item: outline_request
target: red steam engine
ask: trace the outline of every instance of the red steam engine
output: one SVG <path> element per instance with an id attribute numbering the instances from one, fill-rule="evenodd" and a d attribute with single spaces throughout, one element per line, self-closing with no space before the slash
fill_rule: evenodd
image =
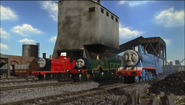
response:
<path id="1" fill-rule="evenodd" d="M 34 75 L 37 75 L 38 77 L 38 79 L 63 79 L 70 78 L 70 74 L 73 73 L 75 73 L 75 71 L 73 71 L 74 65 L 75 67 L 76 62 L 75 60 L 71 60 L 69 57 L 63 56 L 58 56 L 57 59 L 47 59 L 46 57 L 46 53 L 43 53 L 43 58 L 39 58 L 37 62 L 40 68 L 41 69 L 38 69 L 34 71 L 32 71 L 33 76 Z"/>

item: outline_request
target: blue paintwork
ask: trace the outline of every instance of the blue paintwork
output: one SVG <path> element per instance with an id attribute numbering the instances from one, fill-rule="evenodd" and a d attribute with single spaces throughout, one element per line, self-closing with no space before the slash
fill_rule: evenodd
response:
<path id="1" fill-rule="evenodd" d="M 159 58 L 158 58 L 155 56 L 151 54 L 146 54 L 140 53 L 143 59 L 143 61 L 140 60 L 138 64 L 137 63 L 136 67 L 152 67 L 156 68 L 158 74 L 159 73 L 163 73 L 163 65 L 162 67 L 163 63 L 163 60 Z M 124 63 L 123 66 L 124 67 L 125 67 Z"/>
<path id="2" fill-rule="evenodd" d="M 139 81 L 139 76 L 136 76 L 137 80 L 136 79 L 137 84 L 140 80 Z"/>
<path id="3" fill-rule="evenodd" d="M 143 62 L 139 62 L 139 64 L 135 66 L 140 67 L 152 67 L 156 68 L 157 72 L 158 73 L 162 73 L 163 71 L 163 65 L 162 67 L 163 63 L 163 60 L 159 58 L 158 58 L 155 56 L 151 54 L 141 54 L 143 58 Z"/>
<path id="4" fill-rule="evenodd" d="M 141 77 L 142 79 L 145 78 L 145 70 L 143 69 L 141 73 Z"/>
<path id="5" fill-rule="evenodd" d="M 136 67 L 151 67 L 156 68 L 157 73 L 163 73 L 163 65 L 162 67 L 163 63 L 163 60 L 151 54 L 146 54 L 137 52 L 142 56 L 143 60 L 143 61 L 140 60 L 138 64 L 137 63 Z M 145 70 L 142 70 L 141 76 L 140 79 L 139 77 L 140 81 L 150 80 L 154 77 L 152 77 L 152 73 L 149 73 L 145 78 Z M 123 68 L 125 66 L 123 63 Z"/>
<path id="6" fill-rule="evenodd" d="M 140 83 L 141 82 L 144 80 L 140 79 Z"/>
<path id="7" fill-rule="evenodd" d="M 151 72 L 149 72 L 148 76 L 149 74 L 149 79 L 150 81 L 153 77 Z"/>
<path id="8" fill-rule="evenodd" d="M 137 63 L 136 67 L 152 67 L 156 68 L 158 74 L 159 73 L 163 73 L 163 65 L 162 67 L 163 63 L 163 60 L 158 58 L 151 54 L 146 54 L 140 53 L 143 59 L 143 61 L 140 60 L 138 64 Z M 123 68 L 125 66 L 123 63 Z"/>
<path id="9" fill-rule="evenodd" d="M 147 82 L 149 79 L 149 75 L 147 74 L 145 78 Z"/>

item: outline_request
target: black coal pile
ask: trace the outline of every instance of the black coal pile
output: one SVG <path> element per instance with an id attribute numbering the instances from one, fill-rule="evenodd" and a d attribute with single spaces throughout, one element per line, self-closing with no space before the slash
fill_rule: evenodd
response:
<path id="1" fill-rule="evenodd" d="M 150 88 L 149 86 L 149 94 L 153 93 L 158 94 L 160 94 L 160 91 L 162 91 L 166 93 L 166 94 L 170 94 L 171 93 L 177 95 L 185 95 L 185 71 L 181 72 L 179 72 L 177 73 L 171 74 L 164 79 L 158 82 L 152 84 Z"/>

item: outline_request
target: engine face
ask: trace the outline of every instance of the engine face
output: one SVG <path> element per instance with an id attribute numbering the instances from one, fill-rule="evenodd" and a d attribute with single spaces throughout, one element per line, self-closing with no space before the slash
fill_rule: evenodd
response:
<path id="1" fill-rule="evenodd" d="M 133 50 L 127 50 L 123 55 L 123 63 L 127 66 L 134 66 L 138 64 L 139 60 L 139 56 L 137 52 Z"/>
<path id="2" fill-rule="evenodd" d="M 46 64 L 46 60 L 44 58 L 40 58 L 38 61 L 39 66 L 40 68 L 44 68 Z"/>
<path id="3" fill-rule="evenodd" d="M 85 66 L 85 62 L 83 58 L 82 60 L 81 58 L 77 60 L 76 63 L 76 67 L 81 68 Z"/>

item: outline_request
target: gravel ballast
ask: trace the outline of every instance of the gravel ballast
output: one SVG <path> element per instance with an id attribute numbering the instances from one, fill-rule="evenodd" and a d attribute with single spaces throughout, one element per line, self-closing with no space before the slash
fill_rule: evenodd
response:
<path id="1" fill-rule="evenodd" d="M 16 101 L 27 99 L 30 99 L 40 97 L 52 95 L 65 93 L 70 92 L 78 91 L 83 90 L 94 88 L 96 88 L 100 85 L 98 83 L 94 82 L 89 82 L 87 83 L 71 84 L 66 84 L 59 86 L 51 86 L 43 87 L 31 88 L 17 89 L 5 91 L 1 91 L 0 94 L 0 103 L 4 103 Z"/>
<path id="2" fill-rule="evenodd" d="M 31 88 L 13 89 L 15 90 L 1 91 L 0 94 L 0 104 L 3 103 L 11 102 L 16 101 L 28 99 L 31 99 L 40 97 L 53 95 L 66 93 L 78 91 L 90 89 L 99 87 L 100 85 L 99 83 L 92 81 L 90 81 L 85 83 L 71 84 L 66 84 L 59 86 L 51 86 L 43 87 Z M 108 104 L 112 104 L 116 102 L 116 101 L 119 97 L 124 95 L 129 97 L 130 96 L 132 95 L 132 91 L 136 89 L 139 91 L 140 95 L 141 96 L 145 95 L 146 90 L 152 85 L 148 83 L 139 83 L 141 84 L 136 84 L 128 87 L 112 90 L 112 92 L 110 94 L 108 93 L 97 96 L 96 98 L 90 97 L 84 98 L 87 99 L 87 100 L 91 98 L 96 99 L 92 102 L 90 103 L 99 104 L 97 105 L 102 104 L 107 102 Z M 65 104 L 69 104 L 71 103 L 67 103 Z M 77 101 L 81 102 L 80 100 Z M 125 85 L 124 83 L 123 85 Z"/>
<path id="3" fill-rule="evenodd" d="M 57 81 L 35 81 L 37 82 L 29 81 L 25 81 L 17 83 L 12 81 L 11 83 L 0 83 L 0 87 L 4 87 L 17 86 L 30 85 L 42 84 L 49 83 L 56 83 L 59 81 L 55 80 Z"/>

